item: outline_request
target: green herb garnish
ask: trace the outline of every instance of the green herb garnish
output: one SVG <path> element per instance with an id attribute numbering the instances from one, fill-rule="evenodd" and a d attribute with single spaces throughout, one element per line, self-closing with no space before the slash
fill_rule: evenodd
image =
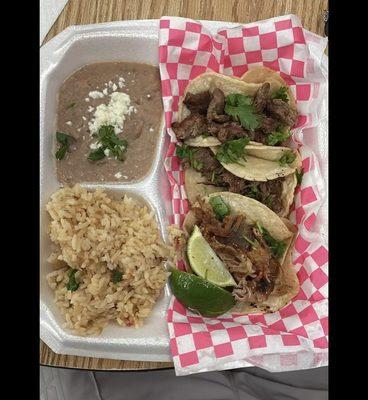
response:
<path id="1" fill-rule="evenodd" d="M 245 239 L 243 240 L 245 240 L 254 248 L 258 247 L 259 244 L 258 243 L 256 240 L 253 241 L 244 235 L 241 236 Z"/>
<path id="2" fill-rule="evenodd" d="M 57 142 L 61 145 L 58 149 L 55 154 L 55 157 L 59 160 L 63 159 L 66 153 L 69 149 L 70 142 L 74 139 L 71 135 L 61 132 L 56 132 L 56 136 Z"/>
<path id="3" fill-rule="evenodd" d="M 246 194 L 247 196 L 258 200 L 261 196 L 261 193 L 258 187 L 258 184 L 256 183 L 251 183 L 246 187 L 247 191 Z"/>
<path id="4" fill-rule="evenodd" d="M 301 168 L 300 173 L 297 169 L 295 173 L 296 173 L 297 184 L 299 185 L 301 184 L 304 173 L 304 170 L 302 169 Z"/>
<path id="5" fill-rule="evenodd" d="M 70 268 L 68 272 L 69 281 L 68 282 L 66 286 L 67 288 L 67 290 L 69 290 L 73 292 L 77 290 L 79 286 L 79 283 L 76 281 L 75 274 L 77 271 L 77 269 Z"/>
<path id="6" fill-rule="evenodd" d="M 102 159 L 106 156 L 105 155 L 103 147 L 100 147 L 90 152 L 89 156 L 88 154 L 88 159 L 92 161 L 97 161 Z"/>
<path id="7" fill-rule="evenodd" d="M 196 153 L 197 149 L 191 147 L 185 144 L 176 147 L 176 155 L 181 159 L 188 158 L 190 162 L 191 168 L 192 166 L 195 170 L 200 171 L 203 167 L 203 162 L 199 161 L 195 159 L 194 154 Z"/>
<path id="8" fill-rule="evenodd" d="M 278 90 L 274 92 L 271 96 L 272 99 L 280 99 L 286 102 L 288 102 L 288 91 L 287 87 L 283 86 L 281 86 Z"/>
<path id="9" fill-rule="evenodd" d="M 211 181 L 213 184 L 217 184 L 218 182 L 218 177 L 215 171 L 212 171 L 211 177 Z"/>
<path id="10" fill-rule="evenodd" d="M 112 275 L 112 281 L 113 283 L 117 283 L 121 281 L 122 279 L 122 272 L 118 271 L 114 271 L 114 273 Z"/>
<path id="11" fill-rule="evenodd" d="M 291 132 L 290 131 L 284 132 L 282 132 L 280 127 L 275 131 L 268 135 L 267 140 L 267 144 L 271 146 L 273 146 L 277 144 L 285 141 L 290 138 L 291 134 Z"/>
<path id="12" fill-rule="evenodd" d="M 217 160 L 225 164 L 230 163 L 237 163 L 240 158 L 246 161 L 245 156 L 244 158 L 245 152 L 245 147 L 249 142 L 250 139 L 247 137 L 242 137 L 244 138 L 234 140 L 230 140 L 222 144 L 219 148 L 216 154 Z"/>
<path id="13" fill-rule="evenodd" d="M 279 160 L 280 167 L 281 166 L 285 166 L 288 164 L 289 164 L 293 163 L 296 158 L 296 154 L 293 151 L 289 150 L 287 152 L 286 150 Z"/>
<path id="14" fill-rule="evenodd" d="M 115 133 L 114 127 L 111 125 L 105 125 L 100 127 L 98 132 L 95 136 L 97 137 L 97 141 L 101 146 L 89 154 L 88 159 L 92 161 L 96 161 L 102 159 L 106 156 L 105 154 L 105 150 L 108 149 L 112 155 L 116 157 L 119 161 L 124 161 L 125 157 L 125 153 L 128 145 L 127 141 L 118 137 Z"/>
<path id="15" fill-rule="evenodd" d="M 226 216 L 230 214 L 230 210 L 226 203 L 222 200 L 221 196 L 214 196 L 209 199 L 209 202 L 212 207 L 217 219 L 221 220 Z"/>
<path id="16" fill-rule="evenodd" d="M 245 129 L 253 131 L 260 125 L 261 120 L 260 115 L 257 114 L 252 104 L 253 100 L 252 97 L 242 94 L 231 94 L 226 97 L 225 113 L 231 116 L 241 124 Z"/>
<path id="17" fill-rule="evenodd" d="M 265 200 L 265 204 L 268 208 L 272 209 L 274 197 L 274 195 L 269 195 Z"/>
<path id="18" fill-rule="evenodd" d="M 276 239 L 273 238 L 268 231 L 257 222 L 256 225 L 257 228 L 262 235 L 266 243 L 270 249 L 272 253 L 275 258 L 280 259 L 283 255 L 285 251 L 287 245 L 284 241 L 280 241 Z"/>
<path id="19" fill-rule="evenodd" d="M 67 107 L 67 109 L 70 109 L 75 107 L 76 103 L 74 102 L 70 103 Z"/>

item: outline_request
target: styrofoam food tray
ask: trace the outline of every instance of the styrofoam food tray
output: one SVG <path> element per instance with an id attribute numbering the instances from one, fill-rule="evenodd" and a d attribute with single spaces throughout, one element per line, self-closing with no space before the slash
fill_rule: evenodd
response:
<path id="1" fill-rule="evenodd" d="M 157 302 L 150 317 L 146 319 L 143 328 L 121 327 L 116 324 L 109 324 L 99 337 L 81 337 L 73 335 L 61 327 L 64 321 L 53 301 L 53 293 L 47 284 L 45 276 L 51 269 L 46 260 L 50 252 L 51 243 L 47 231 L 49 220 L 45 206 L 51 194 L 58 190 L 59 186 L 56 175 L 53 145 L 56 125 L 57 101 L 58 91 L 63 81 L 77 69 L 89 63 L 108 61 L 121 61 L 142 62 L 158 66 L 158 20 L 138 20 L 79 26 L 71 26 L 55 37 L 41 48 L 40 63 L 40 222 L 40 338 L 55 352 L 61 354 L 117 359 L 147 361 L 171 361 L 166 319 L 166 309 L 170 295 L 169 287 L 165 288 L 162 298 Z M 143 200 L 155 211 L 163 237 L 167 239 L 166 230 L 171 209 L 169 194 L 169 184 L 163 166 L 163 162 L 169 140 L 163 127 L 160 135 L 152 169 L 147 177 L 135 184 L 98 184 L 117 197 L 127 193 Z M 327 119 L 321 129 L 317 129 L 315 134 L 307 136 L 321 140 L 321 149 L 327 152 Z M 240 25 L 226 22 L 202 21 L 203 25 L 214 34 L 219 28 Z M 84 187 L 92 189 L 97 185 L 83 184 Z M 327 168 L 322 168 L 323 175 L 326 179 Z M 327 200 L 323 208 L 327 210 Z"/>

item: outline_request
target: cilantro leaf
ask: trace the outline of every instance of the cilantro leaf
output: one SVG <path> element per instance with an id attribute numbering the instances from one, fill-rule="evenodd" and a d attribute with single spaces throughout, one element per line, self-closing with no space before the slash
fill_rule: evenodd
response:
<path id="1" fill-rule="evenodd" d="M 280 99 L 286 102 L 288 102 L 288 88 L 284 86 L 281 86 L 279 89 L 274 92 L 271 96 L 272 99 Z"/>
<path id="2" fill-rule="evenodd" d="M 256 182 L 251 182 L 246 188 L 246 196 L 259 200 L 262 196 L 262 195 L 258 187 L 258 183 Z"/>
<path id="3" fill-rule="evenodd" d="M 209 199 L 209 202 L 212 207 L 217 219 L 221 220 L 226 216 L 230 214 L 230 210 L 226 203 L 222 200 L 221 196 L 214 196 Z"/>
<path id="4" fill-rule="evenodd" d="M 235 163 L 241 158 L 246 160 L 244 156 L 245 154 L 245 147 L 249 142 L 250 139 L 248 137 L 244 137 L 240 139 L 230 140 L 223 143 L 219 148 L 216 154 L 217 160 L 225 164 L 230 163 Z"/>
<path id="5" fill-rule="evenodd" d="M 293 151 L 289 150 L 287 152 L 286 150 L 279 160 L 280 167 L 281 166 L 286 166 L 287 164 L 291 164 L 296 159 L 296 155 Z"/>
<path id="6" fill-rule="evenodd" d="M 272 253 L 275 258 L 280 259 L 283 255 L 286 249 L 287 244 L 283 241 L 280 241 L 272 237 L 266 228 L 262 227 L 257 221 L 256 225 L 259 231 L 262 235 L 265 241 Z"/>
<path id="7" fill-rule="evenodd" d="M 128 146 L 128 142 L 124 139 L 120 139 L 115 133 L 115 128 L 111 125 L 105 125 L 101 126 L 96 136 L 97 138 L 97 142 L 101 144 L 99 148 L 93 151 L 89 154 L 88 159 L 92 161 L 96 161 L 104 158 L 105 156 L 104 150 L 108 149 L 112 155 L 116 157 L 119 161 L 124 161 L 125 157 L 125 153 Z"/>
<path id="8" fill-rule="evenodd" d="M 275 196 L 276 195 L 270 194 L 272 195 L 267 196 L 264 202 L 264 203 L 268 208 L 272 209 L 273 204 Z"/>
<path id="9" fill-rule="evenodd" d="M 72 292 L 77 290 L 79 286 L 79 283 L 76 281 L 75 274 L 77 271 L 77 269 L 70 268 L 68 272 L 69 281 L 68 282 L 66 286 L 68 291 L 69 290 L 72 291 Z"/>
<path id="10" fill-rule="evenodd" d="M 301 168 L 300 173 L 297 169 L 296 172 L 297 184 L 299 185 L 301 184 L 304 173 L 304 170 L 302 169 Z"/>
<path id="11" fill-rule="evenodd" d="M 74 139 L 71 135 L 67 134 L 66 133 L 57 131 L 56 134 L 56 138 L 57 142 L 61 145 L 57 151 L 56 150 L 55 157 L 59 160 L 60 160 L 64 158 L 66 153 L 69 149 L 70 142 Z"/>
<path id="12" fill-rule="evenodd" d="M 69 144 L 70 142 L 73 138 L 72 136 L 63 132 L 56 131 L 56 138 L 58 143 L 63 144 Z"/>
<path id="13" fill-rule="evenodd" d="M 277 128 L 276 131 L 275 131 L 268 135 L 267 140 L 267 144 L 271 146 L 273 146 L 279 143 L 286 141 L 291 136 L 291 132 L 290 131 L 284 132 L 281 131 L 281 128 Z"/>
<path id="14" fill-rule="evenodd" d="M 122 279 L 122 272 L 118 271 L 114 271 L 114 273 L 112 275 L 112 281 L 113 283 L 117 283 L 121 281 Z"/>
<path id="15" fill-rule="evenodd" d="M 68 147 L 67 145 L 63 145 L 56 151 L 55 155 L 56 159 L 61 160 L 63 159 L 67 151 Z"/>
<path id="16" fill-rule="evenodd" d="M 197 149 L 191 147 L 185 144 L 176 147 L 176 155 L 181 159 L 188 158 L 190 162 L 191 167 L 198 171 L 200 171 L 203 167 L 203 162 L 199 161 L 200 160 L 195 159 L 195 154 L 197 151 Z"/>
<path id="17" fill-rule="evenodd" d="M 103 147 L 100 147 L 90 152 L 89 156 L 88 154 L 88 159 L 91 161 L 95 161 L 103 159 L 105 156 L 104 150 Z"/>
<path id="18" fill-rule="evenodd" d="M 67 109 L 71 109 L 75 107 L 76 103 L 74 102 L 70 103 L 66 108 Z"/>
<path id="19" fill-rule="evenodd" d="M 225 113 L 231 116 L 236 120 L 238 120 L 245 129 L 253 131 L 260 125 L 261 119 L 260 115 L 257 114 L 252 104 L 252 97 L 242 94 L 231 94 L 226 97 Z"/>

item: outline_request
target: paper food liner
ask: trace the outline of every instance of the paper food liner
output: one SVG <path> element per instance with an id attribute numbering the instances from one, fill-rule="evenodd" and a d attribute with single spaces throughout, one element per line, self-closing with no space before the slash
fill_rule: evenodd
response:
<path id="1" fill-rule="evenodd" d="M 165 166 L 170 183 L 173 213 L 170 222 L 181 225 L 188 210 L 188 203 L 184 187 L 184 175 L 175 152 L 176 137 L 170 127 L 177 117 L 179 100 L 190 80 L 207 71 L 212 71 L 239 77 L 252 67 L 262 65 L 278 71 L 291 88 L 296 99 L 299 117 L 292 139 L 302 155 L 304 175 L 301 186 L 297 187 L 290 219 L 297 225 L 298 231 L 293 252 L 293 262 L 301 285 L 299 294 L 287 305 L 275 313 L 250 315 L 226 314 L 218 318 L 205 318 L 188 311 L 173 297 L 170 302 L 167 315 L 171 351 L 177 376 L 200 372 L 236 368 L 252 365 L 271 371 L 282 371 L 312 368 L 328 364 L 328 251 L 320 227 L 327 224 L 327 216 L 322 222 L 318 212 L 326 196 L 323 181 L 316 154 L 320 154 L 319 141 L 306 138 L 316 133 L 312 128 L 318 125 L 323 116 L 322 101 L 326 97 L 327 83 L 321 67 L 327 40 L 304 29 L 295 15 L 289 15 L 227 29 L 220 29 L 214 35 L 207 31 L 199 21 L 173 17 L 162 17 L 160 21 L 159 44 L 159 60 L 166 127 L 171 140 L 165 159 Z"/>

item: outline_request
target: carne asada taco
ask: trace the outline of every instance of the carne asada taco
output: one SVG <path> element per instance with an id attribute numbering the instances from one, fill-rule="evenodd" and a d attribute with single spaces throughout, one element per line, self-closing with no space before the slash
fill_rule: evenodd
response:
<path id="1" fill-rule="evenodd" d="M 214 277 L 211 262 L 199 265 L 194 265 L 195 259 L 190 251 L 191 240 L 195 235 L 205 241 L 209 251 L 216 253 L 211 257 L 217 259 L 217 268 L 223 268 L 226 273 L 230 272 L 231 276 L 224 284 L 219 286 L 228 287 L 236 301 L 236 306 L 230 311 L 243 313 L 260 312 L 275 312 L 285 305 L 298 293 L 299 284 L 296 272 L 291 262 L 292 243 L 295 235 L 295 228 L 288 220 L 282 219 L 264 205 L 253 199 L 237 194 L 226 192 L 219 192 L 210 195 L 202 199 L 195 204 L 184 220 L 183 229 L 189 240 L 183 242 L 182 248 L 185 253 L 189 272 L 195 271 L 197 275 L 210 282 L 215 283 L 209 277 Z"/>
<path id="2" fill-rule="evenodd" d="M 246 162 L 243 158 L 234 162 L 226 163 L 226 157 L 235 158 L 237 147 L 234 147 L 230 153 L 221 148 L 222 153 L 216 148 L 191 147 L 183 144 L 183 146 L 177 146 L 177 155 L 181 160 L 181 164 L 185 172 L 184 183 L 188 200 L 192 205 L 196 202 L 198 197 L 202 197 L 215 192 L 228 191 L 256 199 L 267 206 L 281 217 L 286 217 L 289 213 L 289 208 L 293 201 L 294 192 L 297 182 L 295 171 L 299 164 L 300 157 L 297 152 L 294 160 L 290 149 L 276 147 L 266 154 L 264 159 L 257 157 L 246 155 Z M 252 146 L 251 152 L 257 155 L 257 147 L 267 147 L 265 146 Z M 291 161 L 290 165 L 286 162 Z"/>
<path id="3" fill-rule="evenodd" d="M 172 124 L 172 128 L 178 140 L 184 141 L 187 145 L 204 147 L 217 146 L 230 140 L 247 137 L 251 144 L 257 143 L 267 145 L 277 146 L 286 144 L 290 136 L 290 129 L 295 123 L 297 119 L 297 113 L 294 99 L 288 87 L 278 75 L 272 76 L 270 72 L 259 70 L 258 74 L 254 73 L 242 78 L 260 80 L 262 81 L 255 83 L 211 72 L 202 74 L 190 82 L 179 105 L 178 121 Z M 261 80 L 267 78 L 266 82 Z"/>

